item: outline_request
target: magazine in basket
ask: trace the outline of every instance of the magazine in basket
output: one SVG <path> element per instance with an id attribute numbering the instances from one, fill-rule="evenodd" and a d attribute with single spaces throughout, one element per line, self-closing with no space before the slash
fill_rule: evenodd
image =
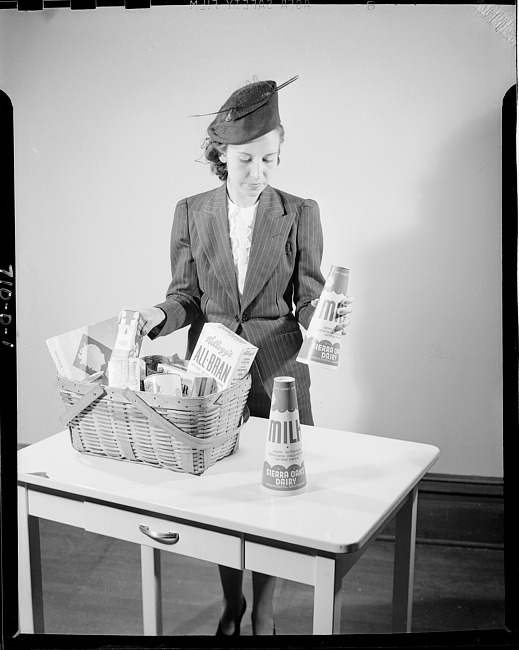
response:
<path id="1" fill-rule="evenodd" d="M 82 381 L 99 372 L 106 372 L 118 332 L 118 317 L 112 318 L 81 327 L 45 340 L 59 376 Z"/>

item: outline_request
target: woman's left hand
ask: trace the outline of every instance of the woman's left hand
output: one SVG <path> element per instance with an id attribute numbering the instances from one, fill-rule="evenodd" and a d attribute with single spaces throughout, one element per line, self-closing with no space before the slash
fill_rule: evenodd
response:
<path id="1" fill-rule="evenodd" d="M 347 295 L 339 304 L 336 313 L 336 325 L 333 331 L 338 332 L 340 331 L 342 335 L 346 335 L 346 329 L 350 324 L 348 316 L 352 311 L 351 306 L 352 301 L 353 303 L 353 298 Z M 320 299 L 315 299 L 310 302 L 315 307 L 316 307 Z"/>
<path id="2" fill-rule="evenodd" d="M 337 323 L 334 329 L 334 332 L 338 332 L 340 331 L 342 335 L 346 335 L 346 328 L 350 325 L 350 321 L 347 315 L 352 312 L 351 305 L 354 299 L 347 295 L 339 304 L 337 311 L 337 315 L 336 320 Z"/>

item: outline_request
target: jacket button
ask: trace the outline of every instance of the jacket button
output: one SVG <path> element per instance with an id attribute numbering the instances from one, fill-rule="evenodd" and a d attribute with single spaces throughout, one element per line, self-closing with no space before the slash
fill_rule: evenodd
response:
<path id="1" fill-rule="evenodd" d="M 235 315 L 235 321 L 238 323 L 242 322 L 241 321 L 240 317 L 238 316 L 240 315 Z"/>
<path id="2" fill-rule="evenodd" d="M 242 323 L 247 321 L 248 320 L 248 316 L 245 314 L 243 314 L 241 321 Z"/>

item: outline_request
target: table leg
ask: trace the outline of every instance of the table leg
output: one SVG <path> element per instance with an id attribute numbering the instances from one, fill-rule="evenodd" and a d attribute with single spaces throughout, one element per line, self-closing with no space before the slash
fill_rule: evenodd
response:
<path id="1" fill-rule="evenodd" d="M 316 569 L 314 595 L 314 608 L 313 631 L 313 635 L 340 634 L 341 612 L 341 597 L 342 579 L 343 575 L 335 559 L 316 556 L 315 560 L 316 562 Z"/>
<path id="2" fill-rule="evenodd" d="M 411 632 L 415 550 L 417 503 L 417 486 L 408 495 L 404 504 L 396 516 L 395 551 L 395 556 L 393 582 L 393 612 L 392 629 L 394 633 Z"/>
<path id="3" fill-rule="evenodd" d="M 142 589 L 143 621 L 144 635 L 149 636 L 158 636 L 162 635 L 162 594 L 161 573 L 160 550 L 154 548 L 149 546 L 141 545 L 141 571 Z"/>
<path id="4" fill-rule="evenodd" d="M 29 516 L 28 503 L 28 489 L 19 485 L 18 490 L 18 592 L 19 614 L 19 625 L 21 633 L 44 633 L 43 600 L 39 527 L 39 519 Z"/>

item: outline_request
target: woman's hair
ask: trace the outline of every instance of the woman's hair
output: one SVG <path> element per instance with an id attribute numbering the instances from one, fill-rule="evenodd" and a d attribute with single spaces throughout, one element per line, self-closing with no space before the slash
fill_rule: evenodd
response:
<path id="1" fill-rule="evenodd" d="M 226 153 L 227 144 L 220 143 L 215 141 L 209 140 L 205 148 L 205 157 L 210 166 L 211 172 L 218 176 L 220 181 L 226 181 L 228 173 L 227 170 L 227 164 L 221 161 L 219 156 Z M 279 133 L 280 137 L 280 146 L 284 139 L 284 127 L 280 124 L 276 129 Z M 280 161 L 280 158 L 278 154 L 278 165 Z"/>

